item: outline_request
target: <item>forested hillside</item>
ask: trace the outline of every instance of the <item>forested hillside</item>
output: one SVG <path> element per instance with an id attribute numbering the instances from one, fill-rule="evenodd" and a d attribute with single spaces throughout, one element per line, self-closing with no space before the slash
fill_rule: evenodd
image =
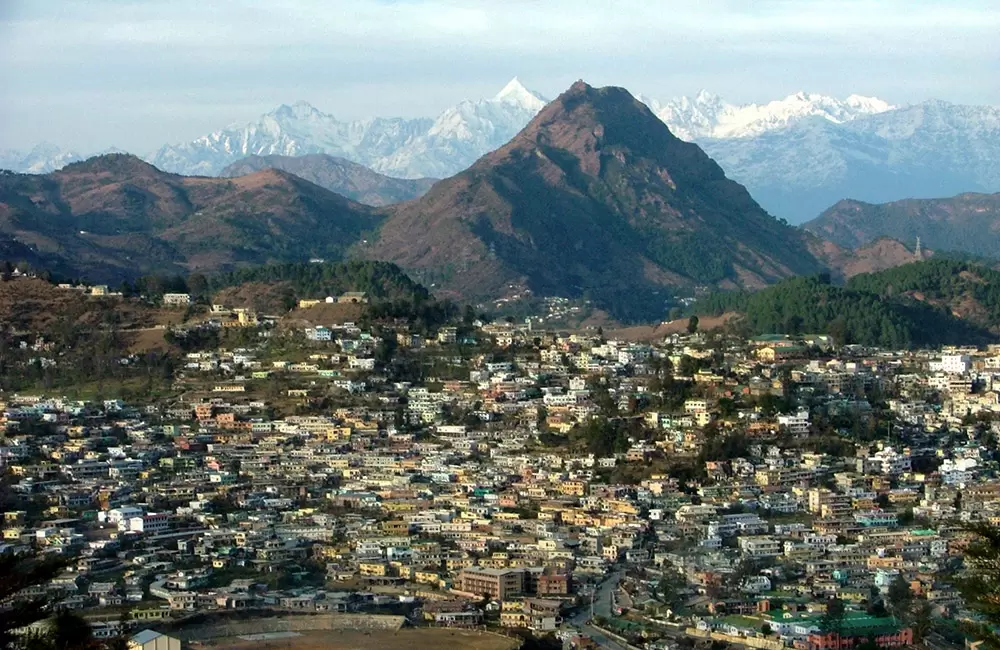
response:
<path id="1" fill-rule="evenodd" d="M 905 265 L 878 273 L 857 275 L 848 282 L 848 288 L 878 295 L 885 299 L 905 297 L 945 308 L 955 315 L 995 332 L 1000 332 L 1000 272 L 984 265 L 952 259 L 935 259 L 921 263 Z"/>
<path id="2" fill-rule="evenodd" d="M 210 286 L 215 290 L 251 282 L 288 282 L 301 298 L 318 298 L 337 295 L 349 291 L 363 291 L 374 301 L 413 300 L 426 300 L 431 296 L 426 288 L 410 279 L 401 269 L 392 263 L 368 261 L 349 261 L 341 263 L 296 263 L 269 265 L 243 268 L 229 273 L 221 274 L 210 279 Z"/>
<path id="3" fill-rule="evenodd" d="M 833 285 L 826 275 L 790 279 L 758 292 L 720 292 L 703 299 L 693 309 L 693 313 L 715 315 L 727 312 L 741 312 L 740 325 L 753 334 L 778 333 L 796 334 L 807 333 L 826 333 L 842 344 L 853 343 L 885 347 L 905 347 L 984 342 L 993 338 L 986 324 L 980 320 L 959 318 L 948 306 L 947 301 L 927 302 L 903 292 L 889 296 L 873 289 L 879 286 L 878 277 L 895 270 L 869 275 L 846 287 Z M 919 263 L 906 266 L 922 266 L 928 263 Z"/>

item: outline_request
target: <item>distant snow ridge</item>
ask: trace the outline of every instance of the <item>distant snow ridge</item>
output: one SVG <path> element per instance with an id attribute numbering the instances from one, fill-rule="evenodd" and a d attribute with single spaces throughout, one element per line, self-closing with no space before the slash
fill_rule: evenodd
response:
<path id="1" fill-rule="evenodd" d="M 375 118 L 344 123 L 304 102 L 282 106 L 247 125 L 233 125 L 185 144 L 164 146 L 147 160 L 156 166 L 175 173 L 214 175 L 231 163 L 250 155 L 298 155 L 322 153 L 343 157 L 391 176 L 406 178 L 449 176 L 465 168 L 485 152 L 497 148 L 513 137 L 548 102 L 539 95 L 527 89 L 515 77 L 492 99 L 465 101 L 445 111 L 436 119 Z"/>
<path id="2" fill-rule="evenodd" d="M 29 152 L 10 150 L 0 150 L 0 168 L 23 173 L 42 174 L 57 170 L 66 165 L 84 159 L 75 152 L 62 150 L 54 144 L 44 142 L 37 145 Z"/>
<path id="3" fill-rule="evenodd" d="M 407 178 L 449 176 L 465 168 L 482 155 L 505 144 L 539 112 L 548 101 L 540 94 L 528 89 L 515 77 L 490 99 L 464 101 L 442 112 L 436 119 L 374 118 L 343 122 L 303 101 L 281 106 L 250 123 L 234 124 L 186 143 L 163 146 L 145 159 L 163 170 L 186 175 L 216 175 L 226 166 L 249 155 L 278 155 L 293 156 L 320 153 L 343 157 L 388 175 Z M 821 117 L 838 125 L 860 117 L 890 111 L 896 107 L 880 99 L 853 95 L 843 100 L 816 94 L 799 93 L 764 104 L 734 105 L 704 90 L 692 98 L 682 97 L 663 102 L 639 96 L 680 138 L 694 141 L 751 137 L 787 127 L 804 118 Z M 31 173 L 46 173 L 82 157 L 74 152 L 63 152 L 53 145 L 43 143 L 27 154 L 20 152 L 0 152 L 0 167 Z"/>
<path id="4" fill-rule="evenodd" d="M 694 98 L 682 97 L 661 103 L 654 99 L 640 97 L 660 119 L 666 123 L 677 137 L 691 141 L 709 138 L 738 138 L 749 137 L 784 128 L 795 122 L 808 117 L 820 117 L 837 124 L 848 122 L 860 117 L 892 110 L 896 107 L 878 98 L 853 95 L 844 100 L 817 94 L 800 92 L 763 104 L 733 105 L 718 96 L 702 90 Z"/>

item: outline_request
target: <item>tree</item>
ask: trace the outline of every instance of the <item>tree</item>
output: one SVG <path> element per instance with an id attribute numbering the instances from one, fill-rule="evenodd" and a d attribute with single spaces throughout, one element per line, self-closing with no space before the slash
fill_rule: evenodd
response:
<path id="1" fill-rule="evenodd" d="M 933 623 L 931 613 L 931 604 L 925 599 L 921 598 L 914 601 L 910 614 L 910 618 L 909 623 L 914 635 L 914 640 L 921 643 L 933 627 Z"/>
<path id="2" fill-rule="evenodd" d="M 25 589 L 47 583 L 58 575 L 65 566 L 64 562 L 23 553 L 0 555 L 0 602 L 12 602 L 12 607 L 0 609 L 0 648 L 13 648 L 16 640 L 13 631 L 43 619 L 48 615 L 46 610 L 48 603 L 45 598 L 34 598 L 14 601 L 14 597 Z"/>
<path id="3" fill-rule="evenodd" d="M 914 597 L 909 584 L 900 573 L 892 581 L 889 586 L 886 597 L 886 605 L 890 613 L 898 618 L 906 619 L 909 612 Z"/>
<path id="4" fill-rule="evenodd" d="M 81 650 L 95 646 L 92 628 L 87 621 L 78 615 L 67 610 L 61 610 L 50 621 L 47 637 L 53 650 Z"/>
<path id="5" fill-rule="evenodd" d="M 820 621 L 819 626 L 824 633 L 833 633 L 839 636 L 842 629 L 846 610 L 844 602 L 838 598 L 834 597 L 829 599 L 826 604 L 826 611 Z"/>
<path id="6" fill-rule="evenodd" d="M 978 613 L 980 620 L 967 624 L 968 632 L 979 640 L 990 650 L 1000 650 L 1000 634 L 995 630 L 1000 629 L 1000 528 L 985 522 L 969 523 L 965 529 L 974 537 L 966 547 L 964 557 L 965 571 L 955 582 L 968 608 Z"/>
<path id="7" fill-rule="evenodd" d="M 194 273 L 188 277 L 187 282 L 188 288 L 190 293 L 194 299 L 199 299 L 207 297 L 209 293 L 209 283 L 206 277 L 200 273 Z"/>
<path id="8" fill-rule="evenodd" d="M 687 330 L 689 334 L 693 334 L 698 331 L 699 323 L 699 317 L 696 315 L 692 315 L 689 319 L 687 326 Z"/>

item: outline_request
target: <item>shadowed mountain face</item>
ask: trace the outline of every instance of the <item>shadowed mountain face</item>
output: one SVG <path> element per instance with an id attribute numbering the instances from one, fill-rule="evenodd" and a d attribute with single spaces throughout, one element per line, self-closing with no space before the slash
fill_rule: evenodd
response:
<path id="1" fill-rule="evenodd" d="M 944 251 L 957 251 L 1000 259 L 1000 194 L 965 193 L 950 198 L 930 199 L 910 199 L 882 204 L 874 204 L 853 200 L 840 201 L 803 226 L 808 231 L 848 248 L 856 248 L 883 237 L 891 237 L 905 242 L 912 247 L 920 237 L 922 246 Z"/>
<path id="2" fill-rule="evenodd" d="M 337 258 L 365 232 L 375 228 L 381 220 L 379 213 L 290 174 L 272 169 L 234 179 L 183 177 L 165 173 L 132 156 L 112 154 L 73 164 L 43 177 L 7 173 L 0 176 L 0 232 L 44 255 L 55 256 L 74 272 L 96 281 L 113 282 L 147 272 L 187 273 L 193 270 L 215 271 L 249 263 L 307 260 L 311 257 Z"/>
<path id="3" fill-rule="evenodd" d="M 432 186 L 436 179 L 399 179 L 380 174 L 364 166 L 345 159 L 323 154 L 312 154 L 301 156 L 287 156 L 273 155 L 248 157 L 229 165 L 219 173 L 219 177 L 237 177 L 269 169 L 278 169 L 290 173 L 357 202 L 372 206 L 382 206 L 405 201 L 420 197 Z"/>
<path id="4" fill-rule="evenodd" d="M 579 81 L 538 114 L 510 143 L 478 160 L 471 168 L 434 186 L 422 199 L 393 207 L 376 243 L 358 248 L 361 256 L 393 260 L 439 288 L 466 298 L 497 297 L 525 288 L 540 294 L 589 297 L 622 318 L 661 316 L 665 287 L 705 285 L 758 287 L 788 276 L 817 271 L 821 265 L 807 249 L 804 235 L 767 215 L 741 185 L 727 179 L 721 169 L 696 145 L 679 140 L 647 107 L 621 88 L 593 88 Z"/>

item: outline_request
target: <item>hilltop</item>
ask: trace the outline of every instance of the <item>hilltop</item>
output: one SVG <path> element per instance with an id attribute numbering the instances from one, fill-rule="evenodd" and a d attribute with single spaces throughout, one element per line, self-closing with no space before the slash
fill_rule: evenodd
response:
<path id="1" fill-rule="evenodd" d="M 802 227 L 810 232 L 848 248 L 858 248 L 882 237 L 890 237 L 914 245 L 918 237 L 922 246 L 939 250 L 958 251 L 993 258 L 1000 258 L 1000 193 L 994 194 L 965 193 L 953 197 L 934 199 L 910 199 L 880 204 L 874 204 L 850 199 L 839 201 Z"/>
<path id="2" fill-rule="evenodd" d="M 131 155 L 109 154 L 69 165 L 59 171 L 43 176 L 0 174 L 0 231 L 42 255 L 54 255 L 77 274 L 95 282 L 113 282 L 151 272 L 185 274 L 193 270 L 218 271 L 242 265 L 307 259 L 313 257 L 339 259 L 354 241 L 377 226 L 381 219 L 377 212 L 286 172 L 270 169 L 234 179 L 186 177 L 165 173 Z"/>

